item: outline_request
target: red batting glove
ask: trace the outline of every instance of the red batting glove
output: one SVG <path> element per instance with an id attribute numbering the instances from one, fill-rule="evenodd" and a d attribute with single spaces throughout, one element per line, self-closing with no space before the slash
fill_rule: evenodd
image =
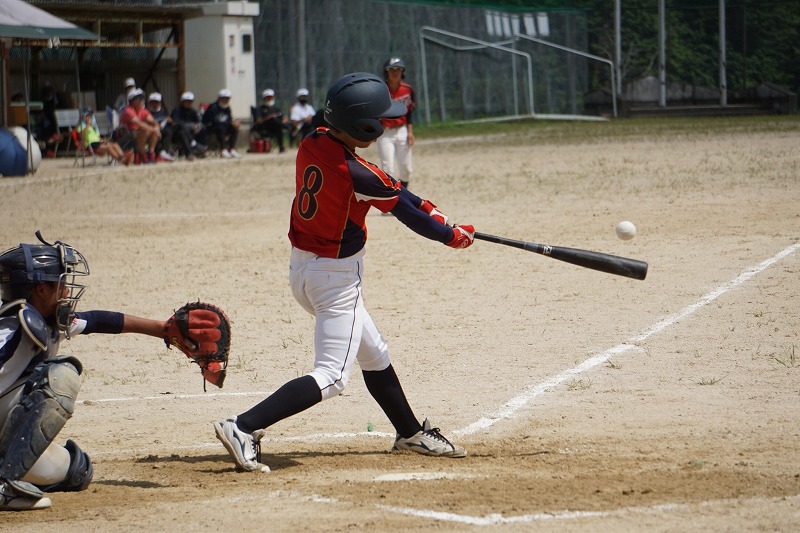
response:
<path id="1" fill-rule="evenodd" d="M 456 225 L 452 227 L 454 234 L 454 238 L 445 244 L 450 247 L 455 248 L 468 248 L 474 241 L 475 228 L 471 225 Z"/>
<path id="2" fill-rule="evenodd" d="M 449 218 L 445 214 L 438 210 L 435 204 L 434 204 L 428 200 L 423 200 L 421 205 L 420 205 L 419 209 L 428 214 L 438 222 L 444 225 L 447 225 Z"/>

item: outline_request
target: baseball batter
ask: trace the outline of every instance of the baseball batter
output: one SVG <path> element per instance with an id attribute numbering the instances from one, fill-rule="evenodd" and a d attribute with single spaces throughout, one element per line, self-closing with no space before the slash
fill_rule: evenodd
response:
<path id="1" fill-rule="evenodd" d="M 89 456 L 71 439 L 62 446 L 53 441 L 72 415 L 80 385 L 81 363 L 77 358 L 58 354 L 61 341 L 79 334 L 102 333 L 138 333 L 161 337 L 165 322 L 105 311 L 76 312 L 76 307 L 86 287 L 78 283 L 79 278 L 89 274 L 89 266 L 82 254 L 70 245 L 57 241 L 53 244 L 46 243 L 37 231 L 41 244 L 21 244 L 0 254 L 0 420 L 0 511 L 42 509 L 52 506 L 50 498 L 44 496 L 45 492 L 85 490 L 92 481 L 93 467 Z"/>
<path id="2" fill-rule="evenodd" d="M 371 207 L 391 213 L 416 233 L 454 248 L 466 248 L 473 243 L 474 227 L 467 225 L 448 226 L 446 217 L 431 202 L 418 198 L 380 169 L 357 155 L 356 149 L 369 147 L 384 131 L 379 119 L 402 116 L 408 110 L 403 103 L 391 99 L 387 85 L 378 77 L 367 73 L 354 73 L 341 78 L 332 85 L 326 96 L 325 119 L 331 128 L 319 128 L 301 142 L 296 161 L 296 195 L 291 208 L 289 236 L 292 246 L 290 265 L 290 286 L 297 301 L 316 318 L 314 368 L 309 374 L 290 381 L 256 406 L 234 418 L 215 423 L 215 431 L 240 470 L 259 470 L 259 442 L 265 429 L 322 401 L 337 396 L 346 388 L 355 360 L 359 362 L 367 388 L 398 432 L 393 449 L 446 457 L 465 457 L 464 447 L 453 444 L 426 420 L 421 424 L 413 413 L 390 361 L 388 347 L 364 305 L 362 290 L 365 245 L 367 238 L 365 218 Z"/>
<path id="3" fill-rule="evenodd" d="M 387 60 L 384 64 L 384 78 L 390 92 L 391 98 L 402 103 L 406 108 L 406 112 L 398 117 L 386 117 L 380 119 L 385 132 L 378 138 L 377 146 L 382 170 L 390 175 L 398 177 L 404 187 L 408 187 L 413 169 L 412 160 L 412 147 L 415 141 L 413 133 L 412 115 L 416 105 L 416 98 L 413 87 L 405 81 L 405 64 L 401 58 L 394 57 Z M 395 174 L 395 162 L 396 160 L 399 173 Z"/>

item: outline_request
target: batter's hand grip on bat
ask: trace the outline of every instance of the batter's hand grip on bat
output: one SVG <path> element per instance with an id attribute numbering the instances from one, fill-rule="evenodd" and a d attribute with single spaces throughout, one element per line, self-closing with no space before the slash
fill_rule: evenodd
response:
<path id="1" fill-rule="evenodd" d="M 554 246 L 522 241 L 476 232 L 474 236 L 476 240 L 483 240 L 518 248 L 536 253 L 579 266 L 607 273 L 644 281 L 648 270 L 648 264 L 642 261 L 593 251 L 558 246 Z"/>

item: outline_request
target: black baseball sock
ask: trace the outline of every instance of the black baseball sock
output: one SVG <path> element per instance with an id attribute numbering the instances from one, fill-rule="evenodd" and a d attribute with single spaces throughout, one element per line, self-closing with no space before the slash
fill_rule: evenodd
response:
<path id="1" fill-rule="evenodd" d="M 379 371 L 363 371 L 364 380 L 368 390 L 387 416 L 399 435 L 404 438 L 411 437 L 422 429 L 411 408 L 403 391 L 398 378 L 392 366 L 390 364 L 386 369 Z"/>
<path id="2" fill-rule="evenodd" d="M 320 402 L 322 398 L 320 389 L 315 379 L 307 375 L 302 377 L 289 381 L 267 398 L 246 412 L 237 417 L 237 425 L 242 432 L 251 433 L 256 430 L 266 428 L 282 420 L 305 410 Z"/>

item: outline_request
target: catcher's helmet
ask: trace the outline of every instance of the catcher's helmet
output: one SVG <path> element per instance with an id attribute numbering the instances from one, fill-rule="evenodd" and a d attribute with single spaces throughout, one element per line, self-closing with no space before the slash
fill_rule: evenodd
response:
<path id="1" fill-rule="evenodd" d="M 24 244 L 11 248 L 0 254 L 0 297 L 4 303 L 20 299 L 28 299 L 36 285 L 40 283 L 53 282 L 59 283 L 58 294 L 62 294 L 65 287 L 69 292 L 67 296 L 59 299 L 56 320 L 59 329 L 67 331 L 78 302 L 86 287 L 76 283 L 76 277 L 89 275 L 89 266 L 82 254 L 68 244 L 57 241 L 53 244 L 48 243 L 42 239 L 41 235 L 37 230 L 36 235 L 43 244 Z"/>
<path id="2" fill-rule="evenodd" d="M 359 141 L 373 141 L 382 135 L 383 127 L 379 118 L 396 118 L 407 114 L 407 108 L 403 103 L 391 99 L 387 85 L 378 77 L 369 73 L 358 72 L 349 74 L 336 81 L 328 90 L 323 117 L 333 127 L 346 133 Z"/>

